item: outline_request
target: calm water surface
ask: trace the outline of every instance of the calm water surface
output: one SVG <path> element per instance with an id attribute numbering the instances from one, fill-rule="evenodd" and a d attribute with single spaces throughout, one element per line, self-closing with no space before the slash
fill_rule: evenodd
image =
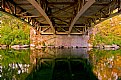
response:
<path id="1" fill-rule="evenodd" d="M 89 51 L 87 48 L 83 48 L 63 49 L 52 49 L 44 48 L 41 50 L 28 50 L 30 49 L 24 50 L 14 50 L 10 49 L 4 50 L 0 50 L 0 80 L 121 80 L 121 57 L 121 50 L 102 50 L 94 49 Z"/>

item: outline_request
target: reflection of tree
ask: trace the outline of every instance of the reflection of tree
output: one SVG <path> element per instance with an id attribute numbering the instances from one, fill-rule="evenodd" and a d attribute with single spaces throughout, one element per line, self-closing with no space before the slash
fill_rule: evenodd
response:
<path id="1" fill-rule="evenodd" d="M 29 69 L 29 65 L 28 64 L 12 63 L 12 64 L 9 64 L 9 66 L 5 66 L 1 68 L 1 74 L 0 75 L 1 75 L 1 78 L 2 80 L 6 79 L 6 80 L 22 80 L 22 79 L 25 79 L 26 76 L 29 74 L 28 68 Z M 19 64 L 18 66 L 17 64 Z M 22 65 L 20 66 L 20 65 Z M 26 65 L 26 66 L 25 66 Z"/>
<path id="2" fill-rule="evenodd" d="M 2 56 L 1 63 L 2 61 L 2 65 L 9 65 L 7 64 L 15 62 L 26 63 L 30 63 L 28 62 L 29 60 L 29 50 L 19 50 L 21 51 L 17 50 L 11 50 L 13 49 L 9 50 L 0 50 L 0 55 Z M 28 57 L 27 58 L 27 56 L 28 56 Z"/>
<path id="3" fill-rule="evenodd" d="M 120 76 L 121 78 L 121 73 L 120 75 L 121 71 L 121 68 L 120 70 L 121 66 L 121 61 L 120 63 L 121 57 L 121 53 L 120 55 L 121 51 L 121 50 L 111 51 L 98 50 L 94 50 L 90 52 L 90 59 L 91 59 L 94 66 L 94 71 L 96 75 L 97 75 L 100 80 L 106 80 L 110 79 L 113 80 L 117 80 Z"/>
<path id="4" fill-rule="evenodd" d="M 30 69 L 29 50 L 17 50 L 19 51 L 11 50 L 0 50 L 0 77 L 1 75 L 0 79 L 5 80 L 3 79 L 10 80 L 21 80 L 25 79 L 25 77 L 29 74 L 30 70 L 28 69 Z"/>

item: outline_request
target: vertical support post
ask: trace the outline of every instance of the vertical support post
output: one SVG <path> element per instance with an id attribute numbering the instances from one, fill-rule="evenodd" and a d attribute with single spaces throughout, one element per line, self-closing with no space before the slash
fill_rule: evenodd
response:
<path id="1" fill-rule="evenodd" d="M 2 3 L 3 10 L 5 10 L 5 0 L 3 0 Z"/>
<path id="2" fill-rule="evenodd" d="M 2 0 L 0 0 L 0 11 L 2 8 Z"/>
<path id="3" fill-rule="evenodd" d="M 90 18 L 87 19 L 88 23 L 88 27 L 91 27 L 91 22 Z"/>
<path id="4" fill-rule="evenodd" d="M 32 26 L 35 26 L 35 21 L 36 20 L 32 19 Z"/>
<path id="5" fill-rule="evenodd" d="M 86 27 L 85 25 L 84 30 L 86 33 Z"/>
<path id="6" fill-rule="evenodd" d="M 34 26 L 36 30 L 36 34 L 39 34 L 37 33 L 38 29 L 38 28 L 36 20 L 34 20 L 34 25 L 32 26 Z"/>
<path id="7" fill-rule="evenodd" d="M 27 21 L 29 24 L 29 18 L 27 16 Z"/>
<path id="8" fill-rule="evenodd" d="M 118 12 L 120 12 L 121 10 L 121 4 L 120 0 L 118 0 Z"/>
<path id="9" fill-rule="evenodd" d="M 40 28 L 38 24 L 38 32 L 40 32 Z"/>
<path id="10" fill-rule="evenodd" d="M 108 15 L 112 14 L 111 13 L 111 8 L 110 10 L 111 6 L 109 3 L 109 14 Z"/>
<path id="11" fill-rule="evenodd" d="M 84 26 L 83 28 L 83 32 L 81 33 L 84 33 Z"/>
<path id="12" fill-rule="evenodd" d="M 14 5 L 14 15 L 16 15 L 16 5 Z"/>
<path id="13" fill-rule="evenodd" d="M 39 24 L 40 29 L 39 27 L 39 32 L 41 33 L 42 28 Z"/>
<path id="14" fill-rule="evenodd" d="M 29 22 L 32 26 L 32 18 L 30 18 L 30 22 Z"/>
<path id="15" fill-rule="evenodd" d="M 89 37 L 89 27 L 87 27 L 87 34 Z"/>
<path id="16" fill-rule="evenodd" d="M 30 25 L 31 20 L 32 19 L 28 17 L 28 22 Z"/>
<path id="17" fill-rule="evenodd" d="M 87 29 L 88 25 L 86 25 L 85 28 L 85 34 L 83 35 L 87 35 L 88 31 Z"/>
<path id="18" fill-rule="evenodd" d="M 85 25 L 83 29 L 83 34 L 86 35 L 86 30 L 87 24 L 85 22 Z"/>
<path id="19" fill-rule="evenodd" d="M 0 10 L 5 10 L 5 0 L 0 0 Z"/>
<path id="20" fill-rule="evenodd" d="M 39 31 L 38 28 L 39 30 L 38 24 L 36 21 L 36 27 L 37 31 Z"/>
<path id="21" fill-rule="evenodd" d="M 99 13 L 100 13 L 99 16 L 99 21 L 101 21 L 102 14 L 100 10 Z"/>

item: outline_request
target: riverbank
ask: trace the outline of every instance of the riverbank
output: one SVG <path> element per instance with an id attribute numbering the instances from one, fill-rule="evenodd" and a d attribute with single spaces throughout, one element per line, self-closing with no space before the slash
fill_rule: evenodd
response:
<path id="1" fill-rule="evenodd" d="M 89 48 L 95 48 L 107 50 L 116 50 L 120 48 L 120 46 L 116 45 L 117 44 L 107 45 L 100 45 L 94 46 L 90 44 L 89 43 Z"/>
<path id="2" fill-rule="evenodd" d="M 76 48 L 86 48 L 93 49 L 94 48 L 108 50 L 116 50 L 120 48 L 120 46 L 114 44 L 110 45 L 100 45 L 94 46 L 90 44 L 86 47 L 80 46 L 44 46 L 31 44 L 29 45 L 11 45 L 13 46 L 7 45 L 0 45 L 0 49 L 8 49 L 6 48 L 17 49 L 15 50 L 20 49 L 28 49 L 28 48 L 32 49 L 36 49 L 41 50 L 43 48 L 56 48 L 60 49 L 69 48 L 67 49 Z"/>
<path id="3" fill-rule="evenodd" d="M 21 49 L 30 48 L 30 45 L 11 45 L 13 46 L 7 45 L 0 45 L 0 49 L 5 49 L 9 48 L 16 49 Z"/>

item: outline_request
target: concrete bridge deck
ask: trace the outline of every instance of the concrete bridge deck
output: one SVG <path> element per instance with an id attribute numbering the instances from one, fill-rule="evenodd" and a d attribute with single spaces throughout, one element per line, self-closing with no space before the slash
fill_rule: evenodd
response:
<path id="1" fill-rule="evenodd" d="M 27 22 L 33 26 L 42 34 L 80 34 L 86 34 L 87 31 L 88 33 L 88 28 L 92 27 L 93 26 L 101 21 L 106 19 L 112 15 L 118 13 L 120 13 L 121 9 L 121 0 L 0 0 L 0 10 L 3 11 L 7 12 Z"/>

